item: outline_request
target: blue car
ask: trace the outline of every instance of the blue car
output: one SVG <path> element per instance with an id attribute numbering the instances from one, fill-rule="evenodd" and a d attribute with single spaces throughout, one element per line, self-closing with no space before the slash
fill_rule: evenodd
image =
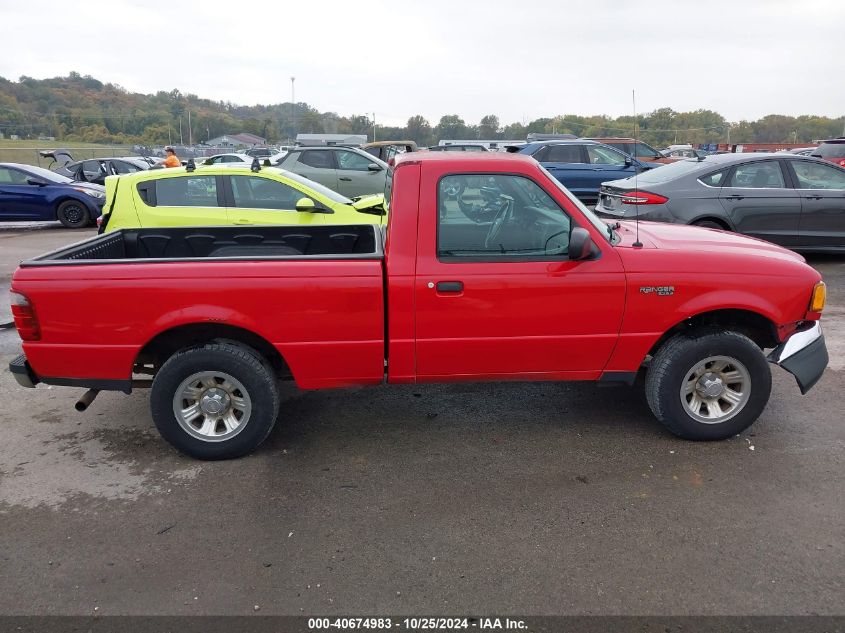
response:
<path id="1" fill-rule="evenodd" d="M 612 147 L 593 141 L 576 139 L 536 142 L 520 147 L 517 152 L 532 156 L 574 195 L 587 205 L 594 205 L 597 201 L 601 184 L 606 181 L 629 177 L 646 170 L 661 166 L 659 163 L 644 162 Z"/>
<path id="2" fill-rule="evenodd" d="M 93 224 L 100 215 L 105 201 L 105 189 L 102 185 L 74 181 L 70 178 L 39 167 L 13 163 L 0 163 L 0 221 L 59 221 L 68 228 L 81 228 Z"/>

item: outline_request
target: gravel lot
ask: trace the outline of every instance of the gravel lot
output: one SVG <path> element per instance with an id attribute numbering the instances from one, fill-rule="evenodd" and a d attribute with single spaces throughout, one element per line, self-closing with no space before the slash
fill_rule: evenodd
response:
<path id="1" fill-rule="evenodd" d="M 280 421 L 268 442 L 252 457 L 221 463 L 201 463 L 180 456 L 160 439 L 147 412 L 147 392 L 105 393 L 83 414 L 72 409 L 82 390 L 62 388 L 20 389 L 5 368 L 0 374 L 4 410 L 0 481 L 0 614 L 248 614 L 258 605 L 262 614 L 842 614 L 845 603 L 845 427 L 841 405 L 845 372 L 845 257 L 812 258 L 831 288 L 824 322 L 832 364 L 817 388 L 803 398 L 790 375 L 774 367 L 773 397 L 763 417 L 745 435 L 720 443 L 688 443 L 668 434 L 652 419 L 640 390 L 584 384 L 532 384 L 413 386 L 285 394 Z M 90 234 L 50 228 L 0 227 L 0 289 L 6 288 L 17 261 Z M 4 368 L 20 348 L 15 330 L 0 330 L 0 360 Z M 0 323 L 9 318 L 4 298 Z"/>

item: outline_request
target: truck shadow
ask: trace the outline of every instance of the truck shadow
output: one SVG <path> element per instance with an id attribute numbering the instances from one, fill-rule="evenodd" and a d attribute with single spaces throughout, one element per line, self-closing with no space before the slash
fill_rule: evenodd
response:
<path id="1" fill-rule="evenodd" d="M 604 387 L 589 383 L 548 383 L 502 383 L 392 386 L 320 392 L 299 392 L 291 387 L 284 394 L 276 428 L 267 441 L 271 451 L 294 445 L 307 451 L 312 445 L 335 441 L 350 446 L 377 440 L 383 443 L 392 440 L 404 443 L 414 441 L 426 444 L 436 440 L 472 443 L 493 441 L 497 437 L 520 436 L 524 438 L 551 434 L 560 437 L 613 434 L 617 443 L 621 435 L 663 441 L 674 440 L 651 415 L 640 387 Z"/>

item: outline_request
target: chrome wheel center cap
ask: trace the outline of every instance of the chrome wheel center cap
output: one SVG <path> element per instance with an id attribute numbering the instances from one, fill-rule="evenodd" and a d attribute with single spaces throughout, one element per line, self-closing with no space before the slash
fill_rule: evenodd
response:
<path id="1" fill-rule="evenodd" d="M 200 399 L 200 407 L 205 414 L 213 416 L 218 416 L 222 414 L 229 408 L 231 401 L 229 396 L 224 390 L 217 388 L 211 388 L 204 392 Z"/>
<path id="2" fill-rule="evenodd" d="M 726 387 L 721 377 L 713 373 L 708 372 L 699 379 L 696 385 L 696 390 L 703 396 L 709 398 L 714 398 L 719 397 L 724 394 Z"/>

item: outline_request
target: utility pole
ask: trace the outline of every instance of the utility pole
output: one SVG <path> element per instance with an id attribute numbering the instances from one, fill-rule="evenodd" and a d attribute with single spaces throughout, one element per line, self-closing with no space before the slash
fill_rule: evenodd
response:
<path id="1" fill-rule="evenodd" d="M 731 126 L 730 122 L 728 122 L 726 127 L 727 137 L 727 145 L 730 146 L 731 144 L 731 140 L 730 136 Z"/>
<path id="2" fill-rule="evenodd" d="M 376 123 L 375 114 L 373 111 L 373 142 L 377 141 L 376 140 Z"/>
<path id="3" fill-rule="evenodd" d="M 296 140 L 296 132 L 295 109 L 295 76 L 290 76 L 291 84 L 291 116 L 292 136 L 292 140 Z"/>
<path id="4" fill-rule="evenodd" d="M 189 108 L 188 108 L 187 112 L 188 116 L 189 140 L 189 146 L 193 146 L 192 139 L 191 116 L 191 112 Z"/>
<path id="5" fill-rule="evenodd" d="M 180 114 L 179 121 L 179 131 L 180 145 L 184 145 L 183 141 L 182 126 L 182 117 Z"/>

